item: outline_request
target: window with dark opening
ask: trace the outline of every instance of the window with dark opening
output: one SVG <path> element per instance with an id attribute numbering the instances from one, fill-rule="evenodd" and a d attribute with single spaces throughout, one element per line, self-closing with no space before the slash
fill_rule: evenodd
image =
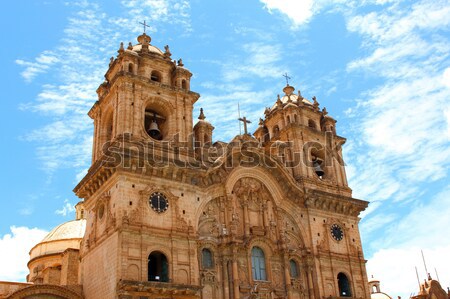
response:
<path id="1" fill-rule="evenodd" d="M 149 255 L 148 260 L 148 281 L 168 282 L 169 281 L 168 268 L 168 262 L 166 256 L 162 253 L 158 251 L 154 251 Z"/>
<path id="2" fill-rule="evenodd" d="M 151 79 L 152 81 L 161 82 L 161 74 L 157 71 L 152 71 L 151 74 Z"/>
<path id="3" fill-rule="evenodd" d="M 351 290 L 349 281 L 347 277 L 344 273 L 343 274 L 342 272 L 338 274 L 337 279 L 338 279 L 339 295 L 341 297 L 351 297 Z"/>

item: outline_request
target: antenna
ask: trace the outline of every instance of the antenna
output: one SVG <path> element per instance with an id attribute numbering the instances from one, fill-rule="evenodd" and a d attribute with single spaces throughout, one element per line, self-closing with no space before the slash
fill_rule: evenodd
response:
<path id="1" fill-rule="evenodd" d="M 422 257 L 426 273 L 426 277 L 427 277 L 429 272 L 428 272 L 424 256 L 423 251 L 422 249 L 421 251 Z"/>
<path id="2" fill-rule="evenodd" d="M 240 106 L 238 101 L 238 119 L 242 118 L 240 116 Z M 240 133 L 238 134 L 242 135 L 241 128 L 241 121 L 238 120 L 239 126 L 239 131 Z"/>
<path id="3" fill-rule="evenodd" d="M 439 278 L 436 268 L 434 268 L 436 275 L 437 281 L 440 282 L 439 279 Z"/>
<path id="4" fill-rule="evenodd" d="M 419 287 L 419 292 L 421 288 L 420 281 L 417 269 L 416 265 L 415 267 L 416 275 L 417 276 L 417 280 Z"/>

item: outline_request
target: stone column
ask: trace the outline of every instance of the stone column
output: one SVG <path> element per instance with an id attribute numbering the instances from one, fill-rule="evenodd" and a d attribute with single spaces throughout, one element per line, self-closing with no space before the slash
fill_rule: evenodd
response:
<path id="1" fill-rule="evenodd" d="M 242 204 L 243 205 L 243 209 L 244 227 L 244 231 L 245 237 L 248 237 L 250 234 L 250 227 L 248 209 L 248 202 L 245 198 Z"/>
<path id="2" fill-rule="evenodd" d="M 230 298 L 229 295 L 229 290 L 228 286 L 229 280 L 227 268 L 227 262 L 226 258 L 222 258 L 222 275 L 223 293 L 224 299 Z"/>
<path id="3" fill-rule="evenodd" d="M 239 281 L 238 266 L 236 253 L 237 249 L 233 247 L 232 269 L 233 279 L 233 291 L 234 299 L 239 299 L 240 297 L 239 285 Z"/>

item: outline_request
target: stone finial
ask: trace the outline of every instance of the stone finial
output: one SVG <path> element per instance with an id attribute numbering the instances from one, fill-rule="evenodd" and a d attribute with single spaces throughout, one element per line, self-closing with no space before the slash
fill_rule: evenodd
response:
<path id="1" fill-rule="evenodd" d="M 165 45 L 164 47 L 165 51 L 164 56 L 170 58 L 172 54 L 171 53 L 169 47 L 169 45 Z"/>
<path id="2" fill-rule="evenodd" d="M 302 91 L 298 90 L 298 98 L 301 99 L 303 98 L 303 95 L 302 97 L 301 92 Z"/>
<path id="3" fill-rule="evenodd" d="M 282 103 L 283 104 L 281 100 L 280 95 L 277 95 L 277 102 L 276 100 L 277 107 L 282 107 Z"/>
<path id="4" fill-rule="evenodd" d="M 206 118 L 203 111 L 203 108 L 200 108 L 200 114 L 198 118 L 200 120 L 204 120 Z"/>
<path id="5" fill-rule="evenodd" d="M 118 52 L 120 54 L 124 52 L 124 45 L 122 41 L 120 44 L 120 46 Z"/>
<path id="6" fill-rule="evenodd" d="M 264 113 L 266 116 L 270 114 L 270 109 L 267 107 L 266 106 Z"/>
<path id="7" fill-rule="evenodd" d="M 324 116 L 328 114 L 327 109 L 326 111 L 326 107 L 323 107 L 322 112 Z"/>
<path id="8" fill-rule="evenodd" d="M 313 96 L 312 98 L 313 102 L 313 105 L 317 110 L 319 106 L 319 103 L 316 98 L 316 96 Z"/>
<path id="9" fill-rule="evenodd" d="M 183 67 L 184 65 L 181 58 L 180 58 L 177 63 L 178 63 L 178 66 Z"/>
<path id="10" fill-rule="evenodd" d="M 111 57 L 110 60 L 109 67 L 111 67 L 114 61 L 114 57 Z"/>
<path id="11" fill-rule="evenodd" d="M 427 277 L 430 282 L 432 279 L 431 275 L 430 274 L 429 272 L 427 276 Z"/>
<path id="12" fill-rule="evenodd" d="M 127 49 L 130 50 L 134 49 L 133 48 L 131 41 L 130 43 L 129 41 Z"/>
<path id="13" fill-rule="evenodd" d="M 260 118 L 259 121 L 259 126 L 261 126 L 261 128 L 264 124 L 264 122 L 262 118 Z"/>

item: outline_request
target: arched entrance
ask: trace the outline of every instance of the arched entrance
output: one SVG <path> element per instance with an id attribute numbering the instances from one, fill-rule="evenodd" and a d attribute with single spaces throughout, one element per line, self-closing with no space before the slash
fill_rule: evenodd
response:
<path id="1" fill-rule="evenodd" d="M 350 283 L 347 277 L 344 273 L 343 274 L 342 272 L 338 274 L 337 279 L 338 279 L 339 295 L 341 297 L 351 297 L 351 290 Z"/>
<path id="2" fill-rule="evenodd" d="M 158 251 L 154 251 L 149 255 L 148 260 L 148 281 L 169 282 L 168 260 L 164 254 Z"/>

